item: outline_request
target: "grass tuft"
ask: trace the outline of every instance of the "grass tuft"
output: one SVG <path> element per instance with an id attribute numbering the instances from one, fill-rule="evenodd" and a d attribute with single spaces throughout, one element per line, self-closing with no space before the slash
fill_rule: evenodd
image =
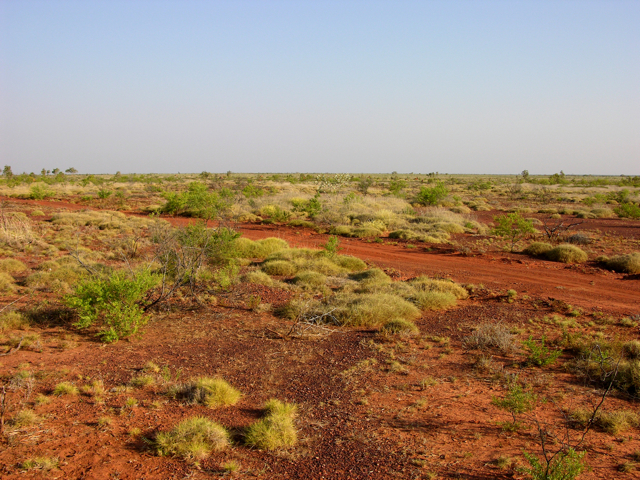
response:
<path id="1" fill-rule="evenodd" d="M 545 256 L 550 260 L 565 263 L 585 263 L 588 259 L 588 255 L 580 248 L 574 245 L 566 244 L 562 244 L 546 252 Z"/>
<path id="2" fill-rule="evenodd" d="M 211 452 L 225 449 L 230 444 L 229 435 L 225 428 L 217 423 L 205 417 L 194 417 L 184 420 L 174 427 L 171 431 L 160 433 L 156 436 L 155 443 L 157 453 L 161 456 L 171 455 L 180 457 L 191 460 L 201 460 L 207 458 Z"/>
<path id="3" fill-rule="evenodd" d="M 236 404 L 242 396 L 241 392 L 234 388 L 227 382 L 221 378 L 203 377 L 199 377 L 184 385 L 178 391 L 177 396 L 193 403 L 198 403 L 213 408 Z"/>
<path id="4" fill-rule="evenodd" d="M 245 437 L 245 444 L 266 450 L 275 450 L 281 448 L 293 446 L 297 443 L 297 432 L 294 424 L 294 420 L 297 414 L 297 405 L 273 399 L 267 402 L 264 407 L 266 416 L 253 424 L 247 429 Z"/>

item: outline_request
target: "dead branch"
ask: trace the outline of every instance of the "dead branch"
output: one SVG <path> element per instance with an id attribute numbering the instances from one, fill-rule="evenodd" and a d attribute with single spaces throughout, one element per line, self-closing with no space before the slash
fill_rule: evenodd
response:
<path id="1" fill-rule="evenodd" d="M 9 350 L 8 352 L 0 354 L 0 356 L 6 356 L 16 352 L 21 348 L 24 339 L 24 335 L 17 346 Z"/>

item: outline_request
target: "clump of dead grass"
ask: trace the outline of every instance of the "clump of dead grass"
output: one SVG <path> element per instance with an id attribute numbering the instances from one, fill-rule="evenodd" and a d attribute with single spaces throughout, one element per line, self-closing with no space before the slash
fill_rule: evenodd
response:
<path id="1" fill-rule="evenodd" d="M 500 323 L 485 323 L 478 326 L 471 335 L 468 336 L 462 341 L 466 348 L 472 349 L 485 350 L 491 348 L 496 348 L 504 353 L 511 353 L 517 350 L 516 336 L 510 332 L 508 328 Z"/>
<path id="2" fill-rule="evenodd" d="M 11 274 L 19 273 L 27 269 L 27 266 L 22 262 L 18 260 L 11 258 L 6 258 L 1 260 L 0 261 L 0 272 L 5 272 Z"/>

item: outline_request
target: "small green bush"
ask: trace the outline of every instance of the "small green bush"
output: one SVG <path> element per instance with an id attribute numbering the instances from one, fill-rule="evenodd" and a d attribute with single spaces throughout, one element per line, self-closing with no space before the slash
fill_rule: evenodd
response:
<path id="1" fill-rule="evenodd" d="M 640 252 L 635 252 L 630 254 L 622 255 L 615 256 L 605 261 L 606 267 L 617 272 L 632 274 L 636 274 L 640 273 Z"/>
<path id="2" fill-rule="evenodd" d="M 132 274 L 122 271 L 117 271 L 107 277 L 93 276 L 79 283 L 76 287 L 74 293 L 65 297 L 65 304 L 78 312 L 79 320 L 74 324 L 79 328 L 87 328 L 99 322 L 101 328 L 98 334 L 106 343 L 116 341 L 120 338 L 136 334 L 141 327 L 146 323 L 141 303 L 146 293 L 158 283 L 158 277 L 145 270 L 141 270 Z"/>
<path id="3" fill-rule="evenodd" d="M 212 451 L 219 451 L 225 449 L 230 444 L 229 435 L 225 428 L 217 423 L 205 417 L 193 417 L 184 420 L 174 427 L 172 431 L 160 433 L 156 436 L 155 445 L 158 455 L 163 456 L 169 455 L 181 457 L 190 460 L 202 460 L 208 457 Z"/>
<path id="4" fill-rule="evenodd" d="M 583 250 L 576 246 L 568 244 L 562 244 L 548 251 L 545 255 L 548 260 L 565 263 L 585 263 L 588 259 L 588 255 Z"/>
<path id="5" fill-rule="evenodd" d="M 573 480 L 584 471 L 586 467 L 584 461 L 585 452 L 577 453 L 574 449 L 570 448 L 565 451 L 559 452 L 548 464 L 543 458 L 542 462 L 537 456 L 524 452 L 523 453 L 530 466 L 529 468 L 524 468 L 524 471 L 530 475 L 533 480 Z"/>
<path id="6" fill-rule="evenodd" d="M 418 327 L 411 321 L 400 318 L 396 319 L 393 319 L 385 323 L 384 324 L 381 329 L 381 333 L 389 335 L 397 334 L 402 335 L 410 336 L 419 333 Z"/>
<path id="7" fill-rule="evenodd" d="M 297 442 L 297 432 L 294 423 L 295 418 L 297 414 L 297 407 L 293 404 L 286 403 L 272 399 L 265 404 L 265 408 L 266 416 L 249 427 L 246 432 L 245 437 L 245 444 L 266 450 L 274 450 L 285 447 L 294 446 Z"/>
<path id="8" fill-rule="evenodd" d="M 553 364 L 563 352 L 560 350 L 552 350 L 544 344 L 546 340 L 544 335 L 538 343 L 530 336 L 529 339 L 522 342 L 524 347 L 529 351 L 527 362 L 532 365 L 542 367 Z"/>
<path id="9" fill-rule="evenodd" d="M 528 255 L 535 256 L 542 256 L 554 248 L 551 244 L 544 242 L 533 242 L 527 247 L 523 251 L 523 253 Z"/>

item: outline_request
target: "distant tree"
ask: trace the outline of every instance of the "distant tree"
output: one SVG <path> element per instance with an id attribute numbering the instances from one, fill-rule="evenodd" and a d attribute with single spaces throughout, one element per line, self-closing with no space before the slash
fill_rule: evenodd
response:
<path id="1" fill-rule="evenodd" d="M 519 239 L 527 235 L 536 232 L 531 221 L 523 218 L 517 213 L 503 215 L 494 217 L 494 221 L 496 222 L 496 226 L 492 231 L 493 234 L 499 236 L 509 238 L 511 241 L 511 252 L 513 252 L 515 244 Z"/>
<path id="2" fill-rule="evenodd" d="M 76 168 L 71 167 L 66 170 L 66 173 L 73 174 L 74 174 L 78 172 Z"/>
<path id="3" fill-rule="evenodd" d="M 52 171 L 53 174 L 55 175 L 60 172 L 60 169 L 58 168 L 54 168 Z"/>
<path id="4" fill-rule="evenodd" d="M 371 176 L 367 177 L 361 176 L 357 184 L 357 190 L 364 195 L 367 195 L 369 189 L 373 184 L 373 180 Z"/>
<path id="5" fill-rule="evenodd" d="M 3 176 L 5 176 L 7 178 L 12 178 L 13 176 L 13 174 L 11 166 L 5 165 L 3 171 Z"/>
<path id="6" fill-rule="evenodd" d="M 523 170 L 521 174 L 521 175 L 526 183 L 529 179 L 529 175 L 530 175 L 528 170 Z"/>
<path id="7" fill-rule="evenodd" d="M 43 168 L 41 171 L 41 175 L 44 176 L 48 175 L 47 174 L 47 170 Z"/>

